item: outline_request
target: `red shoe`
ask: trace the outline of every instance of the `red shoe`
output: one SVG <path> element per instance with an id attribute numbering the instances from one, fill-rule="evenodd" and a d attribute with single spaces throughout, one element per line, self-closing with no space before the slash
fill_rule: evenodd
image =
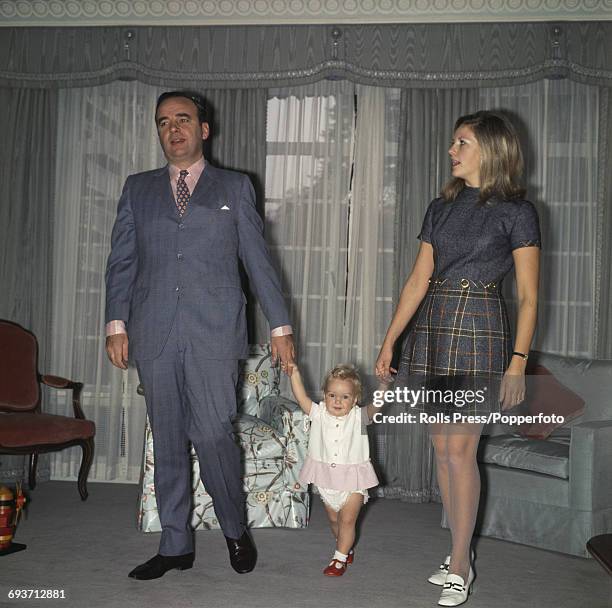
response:
<path id="1" fill-rule="evenodd" d="M 355 550 L 351 549 L 348 554 L 346 563 L 349 565 L 353 563 L 354 559 L 354 551 Z"/>
<path id="2" fill-rule="evenodd" d="M 329 565 L 324 569 L 323 573 L 327 576 L 341 576 L 345 573 L 346 569 L 346 563 L 336 559 L 332 559 Z"/>

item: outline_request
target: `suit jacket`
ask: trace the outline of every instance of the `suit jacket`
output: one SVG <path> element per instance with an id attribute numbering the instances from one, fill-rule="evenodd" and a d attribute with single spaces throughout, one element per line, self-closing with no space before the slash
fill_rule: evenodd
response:
<path id="1" fill-rule="evenodd" d="M 290 323 L 277 274 L 273 267 L 263 236 L 263 223 L 255 208 L 253 187 L 247 175 L 216 168 L 207 162 L 182 218 L 178 214 L 170 184 L 168 167 L 129 176 L 124 185 L 111 238 L 111 248 L 106 271 L 106 321 L 123 320 L 126 324 L 130 345 L 130 359 L 149 360 L 159 356 L 170 332 L 176 312 L 180 305 L 182 331 L 189 332 L 189 338 L 201 357 L 215 359 L 238 359 L 247 357 L 246 300 L 240 283 L 239 258 L 243 263 L 251 286 L 272 328 Z"/>

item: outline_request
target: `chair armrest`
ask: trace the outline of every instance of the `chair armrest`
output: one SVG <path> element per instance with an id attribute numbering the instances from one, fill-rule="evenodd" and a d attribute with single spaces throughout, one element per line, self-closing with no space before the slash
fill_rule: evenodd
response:
<path id="1" fill-rule="evenodd" d="M 40 381 L 44 384 L 52 388 L 61 389 L 70 389 L 73 391 L 72 404 L 75 418 L 80 419 L 85 419 L 85 417 L 80 404 L 80 398 L 83 386 L 83 383 L 70 380 L 62 377 L 51 375 L 44 375 L 40 377 Z"/>
<path id="2" fill-rule="evenodd" d="M 612 486 L 610 479 L 612 472 L 612 419 L 601 421 L 590 421 L 579 424 L 572 427 L 570 446 L 570 506 L 575 509 L 591 511 L 608 508 L 612 508 Z"/>
<path id="3" fill-rule="evenodd" d="M 80 384 L 67 379 L 62 377 L 51 375 L 43 375 L 40 379 L 44 384 L 53 388 L 61 389 L 65 389 L 67 388 L 72 389 L 75 385 Z"/>
<path id="4" fill-rule="evenodd" d="M 285 435 L 290 431 L 302 438 L 308 437 L 304 429 L 304 420 L 305 416 L 298 404 L 277 394 L 272 394 L 264 397 L 259 403 L 259 418 L 275 429 L 281 434 Z"/>

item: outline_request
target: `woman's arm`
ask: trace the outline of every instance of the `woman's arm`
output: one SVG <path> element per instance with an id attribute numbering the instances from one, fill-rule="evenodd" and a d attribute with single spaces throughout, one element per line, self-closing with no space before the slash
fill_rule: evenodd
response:
<path id="1" fill-rule="evenodd" d="M 528 353 L 530 348 L 536 325 L 537 317 L 540 250 L 539 247 L 521 247 L 513 250 L 518 301 L 518 312 L 514 350 L 521 353 Z M 525 395 L 525 385 L 524 376 L 527 361 L 517 356 L 513 356 L 505 374 L 512 376 L 519 376 L 518 382 L 503 381 L 500 392 L 500 399 L 503 409 L 511 408 L 521 402 Z"/>
<path id="2" fill-rule="evenodd" d="M 429 287 L 429 280 L 432 275 L 434 267 L 433 247 L 430 243 L 422 241 L 412 270 L 402 290 L 398 305 L 388 329 L 376 363 L 375 370 L 378 377 L 384 380 L 391 380 L 390 372 L 396 373 L 398 371 L 390 367 L 395 342 L 402 333 L 423 299 Z"/>
<path id="3" fill-rule="evenodd" d="M 292 390 L 298 404 L 305 413 L 309 416 L 312 404 L 312 401 L 306 393 L 301 375 L 297 366 L 294 363 L 290 375 L 290 379 Z"/>

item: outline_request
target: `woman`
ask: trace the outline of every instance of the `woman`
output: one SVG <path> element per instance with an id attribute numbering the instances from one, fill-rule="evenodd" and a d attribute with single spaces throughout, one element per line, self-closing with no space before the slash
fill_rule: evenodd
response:
<path id="1" fill-rule="evenodd" d="M 514 127 L 504 115 L 494 112 L 482 111 L 457 119 L 450 151 L 452 179 L 442 189 L 441 196 L 430 203 L 419 236 L 421 244 L 413 269 L 405 284 L 376 363 L 376 373 L 381 379 L 397 372 L 396 383 L 406 385 L 418 378 L 425 387 L 484 389 L 485 406 L 509 409 L 524 399 L 526 360 L 536 325 L 539 269 L 540 235 L 537 212 L 531 203 L 523 199 L 524 191 L 519 185 L 523 164 L 519 141 Z M 456 606 L 466 601 L 474 575 L 470 547 L 479 503 L 480 479 L 475 456 L 483 424 L 471 424 L 461 420 L 450 424 L 447 417 L 428 425 L 436 456 L 437 476 L 443 504 L 451 530 L 451 552 L 442 565 L 428 580 L 443 587 L 438 605 Z M 515 342 L 511 347 L 508 317 L 500 290 L 500 282 L 514 264 L 517 285 L 518 313 Z M 412 324 L 404 345 L 398 372 L 390 366 L 395 342 L 411 320 Z M 448 415 L 454 404 L 438 406 Z"/>

